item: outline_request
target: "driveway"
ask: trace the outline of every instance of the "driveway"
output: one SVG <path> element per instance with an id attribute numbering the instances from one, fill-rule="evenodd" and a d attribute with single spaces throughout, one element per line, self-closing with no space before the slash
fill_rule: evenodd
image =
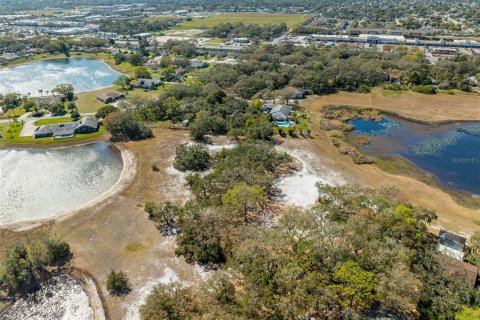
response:
<path id="1" fill-rule="evenodd" d="M 29 118 L 32 112 L 28 112 L 23 115 L 17 118 L 17 120 L 23 122 L 23 126 L 22 130 L 19 134 L 19 137 L 33 136 L 34 133 L 38 126 L 35 125 L 35 122 L 42 119 L 46 119 L 63 118 L 69 115 L 59 116 L 52 116 L 48 114 L 42 117 L 33 117 Z M 82 113 L 81 116 L 88 116 L 95 115 L 95 113 Z M 2 122 L 7 122 L 10 120 L 6 119 L 6 121 L 2 120 Z"/>

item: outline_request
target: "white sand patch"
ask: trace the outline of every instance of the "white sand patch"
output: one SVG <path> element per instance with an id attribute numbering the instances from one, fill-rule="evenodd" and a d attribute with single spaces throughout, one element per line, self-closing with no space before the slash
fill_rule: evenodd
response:
<path id="1" fill-rule="evenodd" d="M 223 150 L 224 149 L 231 149 L 235 147 L 237 145 L 234 143 L 229 143 L 225 144 L 207 144 L 206 146 L 208 150 L 212 153 L 217 153 Z"/>
<path id="2" fill-rule="evenodd" d="M 18 300 L 9 308 L 4 313 L 0 314 L 0 319 L 7 320 L 27 319 L 32 320 L 51 320 L 55 319 L 62 320 L 94 320 L 93 311 L 89 304 L 89 299 L 82 286 L 80 281 L 65 274 L 61 274 L 52 278 L 42 285 L 38 291 L 28 295 Z"/>
<path id="3" fill-rule="evenodd" d="M 280 190 L 283 198 L 288 204 L 304 208 L 308 208 L 315 204 L 318 198 L 318 193 L 316 185 L 318 182 L 331 185 L 340 185 L 345 183 L 344 179 L 340 174 L 327 167 L 321 163 L 321 159 L 316 156 L 312 153 L 304 150 L 280 147 L 278 147 L 279 150 L 286 152 L 301 164 L 302 169 L 289 176 L 281 177 L 277 183 L 277 186 Z"/>
<path id="4" fill-rule="evenodd" d="M 129 303 L 126 314 L 125 320 L 140 320 L 140 315 L 139 310 L 142 305 L 146 302 L 147 298 L 154 288 L 156 286 L 160 284 L 168 284 L 179 280 L 177 274 L 171 268 L 167 267 L 164 270 L 164 275 L 159 278 L 155 278 L 147 280 L 144 286 L 139 289 L 135 290 L 135 289 L 129 294 L 137 297 L 133 302 Z"/>
<path id="5" fill-rule="evenodd" d="M 197 278 L 199 278 L 203 281 L 205 282 L 206 281 L 212 276 L 214 271 L 210 270 L 208 270 L 204 267 L 198 264 L 195 264 L 194 269 L 197 274 Z"/>

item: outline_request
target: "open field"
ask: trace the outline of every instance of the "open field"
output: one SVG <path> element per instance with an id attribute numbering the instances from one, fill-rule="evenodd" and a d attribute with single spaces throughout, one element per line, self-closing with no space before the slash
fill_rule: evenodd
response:
<path id="1" fill-rule="evenodd" d="M 466 94 L 455 94 L 455 95 L 440 93 L 433 95 L 429 95 L 412 92 L 406 92 L 405 94 L 393 95 L 388 91 L 387 95 L 384 95 L 381 88 L 374 88 L 371 93 L 364 94 L 362 93 L 340 92 L 336 94 L 328 95 L 317 97 L 310 97 L 301 103 L 307 110 L 316 112 L 320 111 L 323 106 L 330 105 L 348 105 L 378 109 L 382 111 L 396 113 L 404 117 L 416 120 L 432 122 L 456 120 L 480 120 L 480 95 Z"/>
<path id="2" fill-rule="evenodd" d="M 75 102 L 80 113 L 96 112 L 99 108 L 106 105 L 96 99 L 96 96 L 103 92 L 116 91 L 115 87 L 110 88 L 102 89 L 96 91 L 86 92 L 76 94 L 77 99 Z"/>
<path id="3" fill-rule="evenodd" d="M 284 14 L 262 13 L 255 13 L 246 12 L 242 13 L 228 13 L 202 18 L 193 18 L 192 21 L 185 21 L 175 28 L 186 29 L 207 29 L 219 24 L 226 23 L 236 23 L 241 22 L 245 24 L 258 24 L 262 25 L 269 24 L 279 24 L 283 22 L 290 28 L 300 24 L 308 18 L 308 15 L 296 14 Z"/>
<path id="4" fill-rule="evenodd" d="M 106 130 L 104 126 L 100 126 L 98 132 L 87 134 L 76 134 L 74 138 L 68 138 L 55 140 L 51 137 L 35 139 L 32 137 L 18 137 L 23 127 L 22 123 L 16 122 L 18 123 L 13 123 L 3 129 L 3 134 L 2 132 L 3 140 L 3 145 L 7 145 L 16 144 L 20 145 L 24 144 L 29 146 L 32 145 L 55 145 L 72 143 L 73 142 L 84 141 L 86 142 L 92 139 L 99 138 L 105 134 L 106 134 Z M 2 145 L 0 143 L 0 148 Z"/>

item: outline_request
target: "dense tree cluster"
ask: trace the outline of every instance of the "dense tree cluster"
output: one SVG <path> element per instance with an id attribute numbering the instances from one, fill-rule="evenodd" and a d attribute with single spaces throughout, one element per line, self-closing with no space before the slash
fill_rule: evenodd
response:
<path id="1" fill-rule="evenodd" d="M 260 39 L 267 40 L 273 38 L 282 34 L 288 30 L 287 24 L 283 23 L 277 25 L 267 24 L 266 25 L 250 24 L 246 25 L 242 23 L 223 23 L 214 26 L 205 33 L 206 36 L 213 37 L 225 38 L 240 37 L 244 37 Z"/>
<path id="2" fill-rule="evenodd" d="M 190 202 L 180 209 L 179 222 L 182 232 L 177 239 L 177 254 L 183 255 L 187 260 L 202 263 L 214 263 L 222 267 L 200 290 L 174 284 L 157 286 L 141 309 L 143 320 L 157 319 L 156 315 L 164 315 L 168 319 L 293 319 L 297 318 L 320 319 L 359 319 L 366 315 L 385 314 L 398 319 L 450 319 L 465 306 L 476 306 L 480 301 L 480 292 L 468 285 L 465 276 L 451 272 L 459 263 L 436 252 L 436 239 L 427 232 L 427 225 L 435 218 L 435 214 L 423 209 L 402 204 L 394 200 L 394 190 L 373 190 L 354 187 L 339 187 L 319 186 L 319 202 L 311 210 L 287 210 L 272 227 L 258 226 L 258 218 L 246 221 L 231 213 L 234 209 L 223 204 L 207 206 L 203 201 Z M 242 196 L 235 201 L 242 202 Z"/>
<path id="3" fill-rule="evenodd" d="M 165 30 L 175 24 L 179 19 L 155 19 L 137 18 L 132 19 L 127 19 L 115 20 L 113 21 L 110 19 L 103 21 L 100 25 L 100 30 L 106 32 L 111 32 L 120 34 L 125 35 L 132 35 L 142 33 L 147 33 L 160 31 Z"/>
<path id="4" fill-rule="evenodd" d="M 5 290 L 9 296 L 21 295 L 32 291 L 37 288 L 40 283 L 46 279 L 51 271 L 62 266 L 71 259 L 72 255 L 68 243 L 54 239 L 32 239 L 25 243 L 19 243 L 7 248 L 0 265 L 0 289 Z"/>
<path id="5" fill-rule="evenodd" d="M 201 171 L 205 170 L 209 167 L 211 158 L 210 154 L 208 150 L 204 145 L 200 144 L 191 145 L 185 144 L 181 144 L 176 150 L 176 152 L 174 164 L 174 168 L 182 172 L 187 171 Z"/>
<path id="6" fill-rule="evenodd" d="M 143 121 L 136 119 L 133 113 L 128 111 L 126 112 L 116 112 L 110 113 L 104 118 L 103 123 L 106 128 L 111 135 L 113 139 L 119 141 L 136 140 L 140 140 L 149 138 L 154 137 L 151 128 L 146 125 Z"/>
<path id="7" fill-rule="evenodd" d="M 371 50 L 344 48 L 334 48 L 296 47 L 292 45 L 271 46 L 267 45 L 243 54 L 244 61 L 234 66 L 221 64 L 202 74 L 201 79 L 206 83 L 215 84 L 227 92 L 235 94 L 243 98 L 248 99 L 255 97 L 268 98 L 274 97 L 274 91 L 290 86 L 306 89 L 316 94 L 325 94 L 332 93 L 338 90 L 355 91 L 364 91 L 371 87 L 388 80 L 397 81 L 408 86 L 427 85 L 438 85 L 441 89 L 456 88 L 469 91 L 471 86 L 469 78 L 480 74 L 480 58 L 460 54 L 455 60 L 441 60 L 436 65 L 432 65 L 422 58 L 417 49 L 411 53 L 398 46 L 394 52 L 379 52 Z"/>
<path id="8" fill-rule="evenodd" d="M 232 137 L 246 136 L 252 139 L 268 140 L 273 134 L 273 125 L 269 116 L 263 113 L 257 104 L 249 104 L 244 100 L 227 94 L 214 85 L 186 84 L 177 84 L 166 89 L 155 99 L 133 97 L 129 100 L 137 117 L 145 121 L 164 121 L 169 120 L 175 122 L 190 120 L 189 129 L 191 135 L 194 140 L 203 141 L 206 134 L 227 134 Z"/>
<path id="9" fill-rule="evenodd" d="M 16 52 L 29 49 L 37 49 L 42 53 L 48 53 L 52 54 L 59 53 L 63 53 L 68 56 L 71 49 L 72 50 L 78 50 L 84 48 L 100 48 L 108 45 L 108 40 L 98 38 L 88 37 L 77 39 L 70 37 L 66 37 L 52 38 L 44 36 L 36 36 L 26 39 L 19 37 L 7 36 L 0 36 L 0 53 L 7 52 Z"/>

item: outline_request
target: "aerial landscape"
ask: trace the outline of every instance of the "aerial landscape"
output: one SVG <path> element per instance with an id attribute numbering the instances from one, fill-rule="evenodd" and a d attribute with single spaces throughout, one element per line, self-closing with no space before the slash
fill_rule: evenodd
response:
<path id="1" fill-rule="evenodd" d="M 480 319 L 480 3 L 476 0 L 66 0 L 0 0 L 0 320 L 32 319 L 36 320 L 285 319 L 394 319 L 459 320 Z"/>

